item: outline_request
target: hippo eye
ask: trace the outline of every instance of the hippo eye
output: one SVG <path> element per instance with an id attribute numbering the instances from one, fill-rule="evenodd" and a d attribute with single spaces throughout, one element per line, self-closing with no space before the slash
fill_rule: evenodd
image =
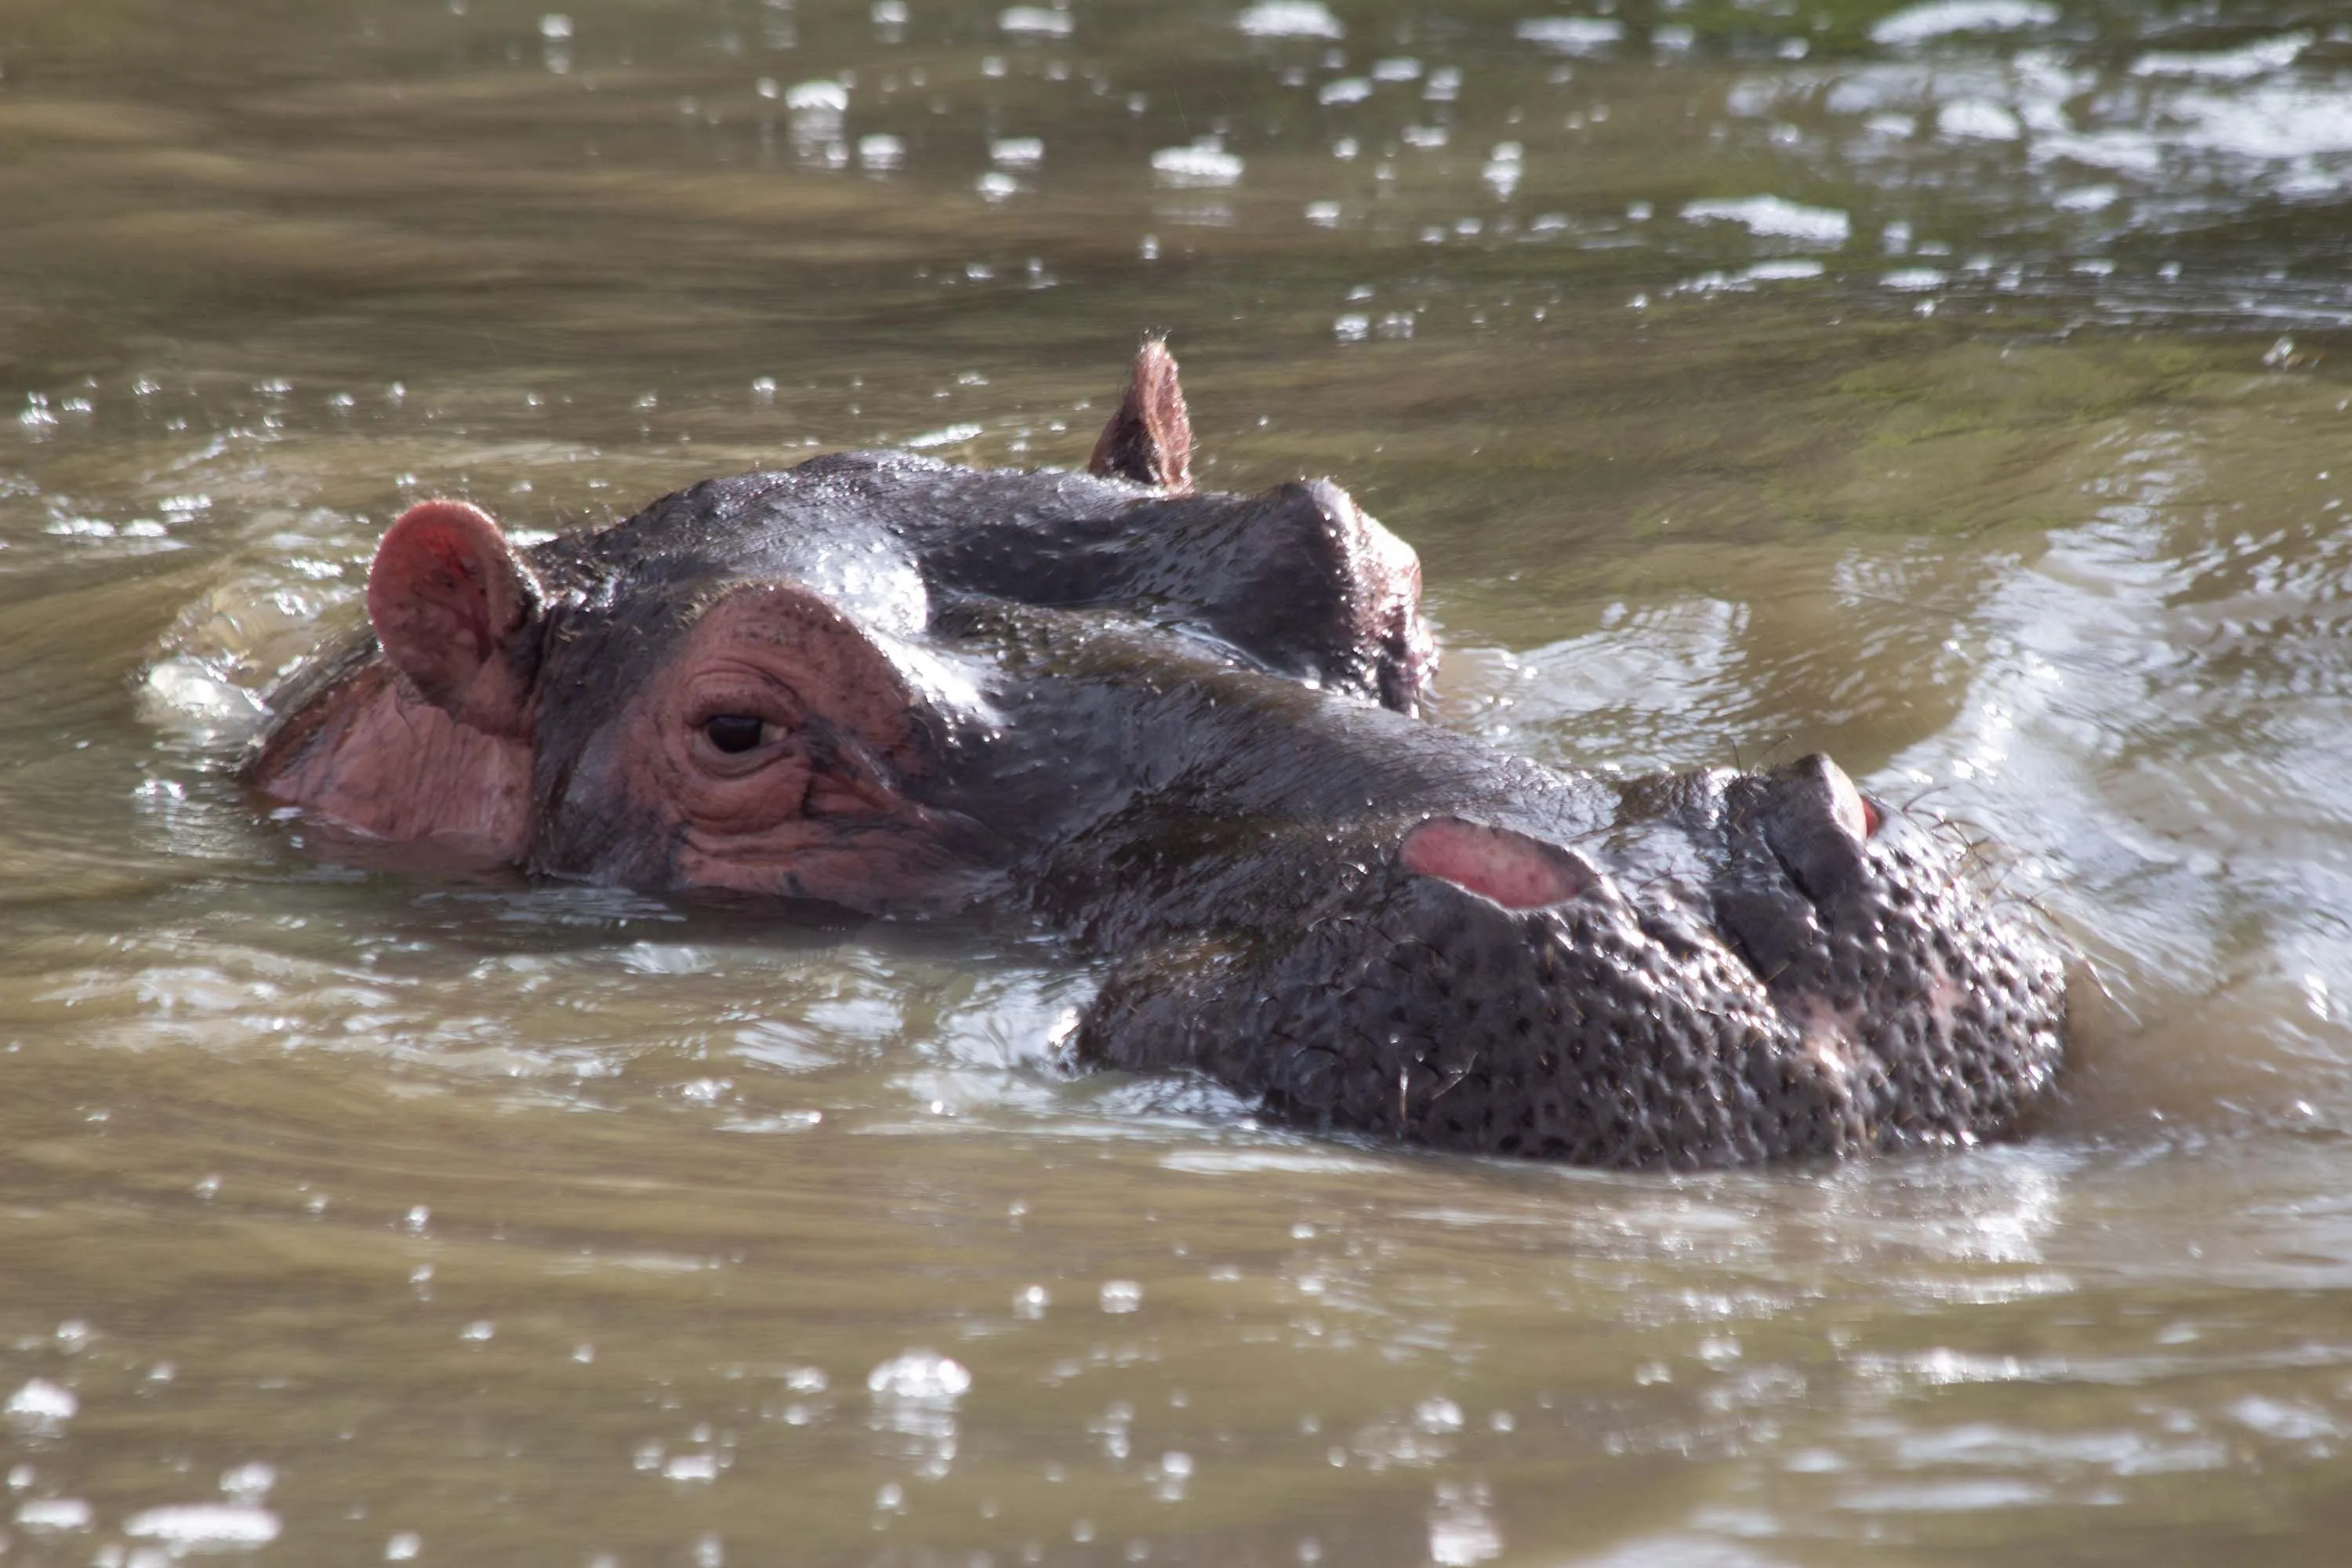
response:
<path id="1" fill-rule="evenodd" d="M 760 744 L 765 728 L 764 721 L 757 715 L 739 714 L 719 714 L 706 721 L 702 729 L 711 744 L 719 752 L 731 754 L 745 752 Z"/>

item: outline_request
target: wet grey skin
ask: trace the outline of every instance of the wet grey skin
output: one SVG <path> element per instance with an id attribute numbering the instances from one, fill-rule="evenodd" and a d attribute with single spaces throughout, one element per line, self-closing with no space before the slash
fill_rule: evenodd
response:
<path id="1" fill-rule="evenodd" d="M 1633 1168 L 1683 1168 L 1973 1143 L 2010 1133 L 2050 1089 L 2063 1056 L 2063 971 L 2032 929 L 1993 914 L 1948 839 L 1861 795 L 1823 756 L 1758 774 L 1709 771 L 1617 784 L 1547 769 L 1462 735 L 1124 637 L 1034 613 L 1003 612 L 999 658 L 1037 693 L 1021 749 L 1083 734 L 1131 765 L 1079 819 L 1058 824 L 1020 879 L 1028 905 L 1117 963 L 1070 1044 L 1076 1064 L 1205 1073 L 1292 1122 L 1464 1151 Z M 1431 821 L 1492 830 L 1556 879 L 1558 900 L 1522 909 L 1405 865 L 1399 847 Z"/>
<path id="2" fill-rule="evenodd" d="M 814 592 L 889 660 L 917 736 L 915 756 L 884 781 L 925 837 L 919 895 L 835 900 L 885 916 L 971 912 L 1041 922 L 1108 963 L 1105 984 L 1064 1047 L 1073 1067 L 1204 1073 L 1296 1124 L 1463 1151 L 1622 1167 L 1672 1169 L 1958 1145 L 2011 1134 L 2050 1089 L 2063 1054 L 2063 966 L 2031 924 L 1993 910 L 1958 846 L 1874 800 L 1819 755 L 1766 773 L 1706 772 L 1618 784 L 1549 769 L 1416 718 L 1434 666 L 1412 553 L 1327 481 L 1254 496 L 1190 495 L 1181 395 L 1148 353 L 1087 475 L 973 471 L 898 453 L 858 453 L 693 486 L 608 529 L 554 539 L 526 552 L 530 618 L 499 651 L 532 691 L 529 872 L 692 894 L 674 841 L 609 775 L 617 713 L 653 679 L 714 595 L 740 584 L 786 581 Z M 275 699 L 276 721 L 242 766 L 257 791 L 312 763 L 331 695 L 383 656 L 365 641 L 330 652 Z"/>

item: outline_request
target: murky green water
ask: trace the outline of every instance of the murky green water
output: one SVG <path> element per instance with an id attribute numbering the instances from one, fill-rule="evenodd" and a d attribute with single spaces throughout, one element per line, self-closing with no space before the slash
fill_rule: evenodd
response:
<path id="1" fill-rule="evenodd" d="M 2334 5 L 1834 0 L 1213 5 L 759 3 L 16 0 L 0 12 L 0 1561 L 613 1564 L 2338 1563 L 2352 1517 L 2352 532 L 2351 31 Z M 1051 1076 L 1045 1038 L 1090 979 L 1055 956 L 916 930 L 794 931 L 615 896 L 365 875 L 306 860 L 223 779 L 257 688 L 354 595 L 375 531 L 411 497 L 467 493 L 525 529 L 609 516 L 703 475 L 889 440 L 984 463 L 1079 461 L 1143 327 L 1172 331 L 1215 485 L 1331 472 L 1423 552 L 1447 645 L 1445 720 L 1582 766 L 1696 764 L 1828 747 L 1881 787 L 2006 840 L 2003 875 L 2082 945 L 2079 1045 L 2065 1105 L 2024 1145 L 1830 1172 L 1626 1179 L 1348 1146 L 1269 1131 L 1197 1087 Z"/>

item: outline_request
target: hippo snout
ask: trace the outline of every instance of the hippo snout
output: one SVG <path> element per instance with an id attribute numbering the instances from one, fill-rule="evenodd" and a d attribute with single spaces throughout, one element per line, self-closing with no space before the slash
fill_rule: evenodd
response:
<path id="1" fill-rule="evenodd" d="M 2003 1133 L 2049 1086 L 2061 1055 L 2062 968 L 2037 936 L 1990 916 L 1950 845 L 1865 797 L 1827 757 L 1811 757 L 1765 774 L 1699 773 L 1630 791 L 1614 828 L 1570 844 L 1524 826 L 1439 816 L 1407 828 L 1386 862 L 1289 931 L 1234 935 L 1167 962 L 1138 961 L 1113 976 L 1080 1037 L 1080 1050 L 1120 1066 L 1193 1066 L 1252 1093 L 1286 1119 L 1476 1152 L 1617 1166 L 1688 1167 L 1969 1142 Z"/>

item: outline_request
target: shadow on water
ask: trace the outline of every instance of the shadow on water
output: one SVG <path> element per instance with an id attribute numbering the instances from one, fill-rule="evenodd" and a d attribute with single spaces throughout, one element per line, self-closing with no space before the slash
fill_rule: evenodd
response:
<path id="1" fill-rule="evenodd" d="M 2336 1561 L 2352 1428 L 2352 902 L 2346 610 L 2352 30 L 2330 5 L 1922 0 L 968 5 L 933 0 L 239 5 L 100 0 L 0 11 L 0 1426 L 8 1452 L 0 1560 L 149 1568 L 172 1561 L 663 1563 L 1693 1563 Z M 920 927 L 803 924 L 583 890 L 395 875 L 312 859 L 225 778 L 262 690 L 355 602 L 373 536 L 411 499 L 467 494 L 527 532 L 608 519 L 702 475 L 887 442 L 982 464 L 1077 464 L 1143 328 L 1175 333 L 1213 486 L 1332 472 L 1422 552 L 1446 647 L 1442 720 L 1562 763 L 1626 771 L 1832 751 L 1878 791 L 2001 844 L 1997 875 L 2079 946 L 2074 1066 L 2050 1123 L 2021 1145 L 1869 1166 L 1637 1180 L 1302 1138 L 1197 1085 L 1057 1075 L 1051 1045 L 1092 982 L 1053 949 Z"/>

